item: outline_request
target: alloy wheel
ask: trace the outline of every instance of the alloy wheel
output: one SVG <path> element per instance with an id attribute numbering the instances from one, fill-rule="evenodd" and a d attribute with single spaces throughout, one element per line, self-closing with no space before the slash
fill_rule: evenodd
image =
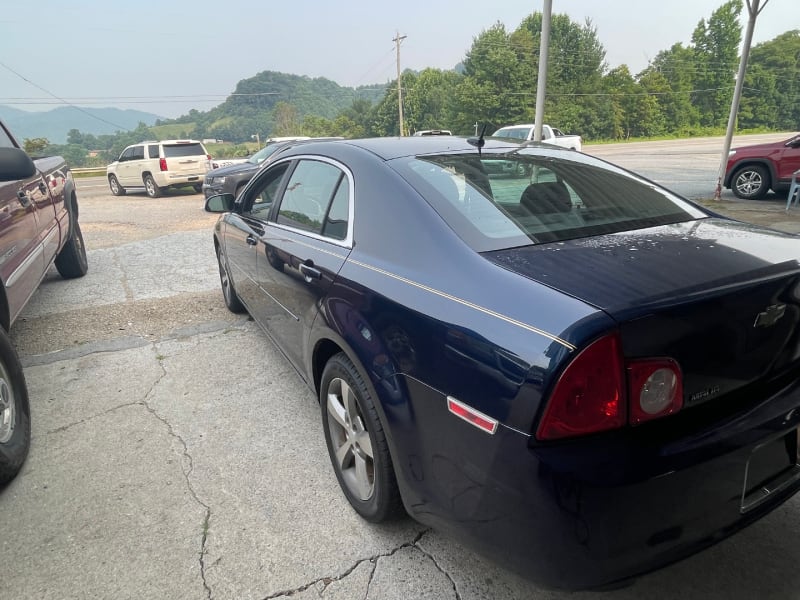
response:
<path id="1" fill-rule="evenodd" d="M 9 441 L 13 435 L 16 421 L 16 404 L 12 388 L 8 384 L 9 377 L 2 362 L 0 362 L 0 443 L 5 443 Z"/>
<path id="2" fill-rule="evenodd" d="M 375 488 L 374 455 L 369 433 L 365 426 L 356 395 L 347 382 L 340 378 L 335 378 L 330 381 L 327 392 L 327 424 L 335 456 L 335 465 L 342 475 L 342 479 L 351 493 L 362 501 L 366 501 L 373 495 Z"/>

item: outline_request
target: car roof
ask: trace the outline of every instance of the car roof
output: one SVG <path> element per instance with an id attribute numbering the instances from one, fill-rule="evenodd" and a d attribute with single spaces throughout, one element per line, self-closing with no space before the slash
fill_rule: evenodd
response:
<path id="1" fill-rule="evenodd" d="M 359 147 L 372 153 L 385 160 L 408 156 L 454 152 L 478 151 L 476 147 L 468 143 L 468 138 L 461 136 L 410 136 L 408 137 L 383 137 L 336 141 L 327 142 L 327 144 L 338 145 L 346 144 Z M 484 138 L 485 144 L 484 148 L 515 149 L 521 146 L 519 142 L 508 140 L 501 140 Z"/>

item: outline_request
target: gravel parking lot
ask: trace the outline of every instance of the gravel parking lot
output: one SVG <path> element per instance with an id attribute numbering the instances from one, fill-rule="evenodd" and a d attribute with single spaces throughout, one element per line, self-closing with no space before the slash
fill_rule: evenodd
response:
<path id="1" fill-rule="evenodd" d="M 4 564 L 0 599 L 86 598 L 255 599 L 281 598 L 372 599 L 572 598 L 569 594 L 542 590 L 449 539 L 408 519 L 380 527 L 363 522 L 345 502 L 328 461 L 316 399 L 262 332 L 247 317 L 228 313 L 222 301 L 211 237 L 215 216 L 202 212 L 203 196 L 185 191 L 152 200 L 142 193 L 113 198 L 101 177 L 78 180 L 81 221 L 91 268 L 83 279 L 64 281 L 52 270 L 10 333 L 26 368 L 32 408 L 33 436 L 30 456 L 20 476 L 0 494 L 0 563 Z M 640 579 L 618 591 L 582 593 L 581 598 L 783 598 L 796 596 L 800 581 L 795 559 L 800 553 L 800 501 L 797 497 L 755 525 L 699 555 Z M 706 146 L 661 142 L 647 148 L 662 159 L 647 172 L 648 153 L 618 145 L 587 147 L 586 151 L 640 171 L 695 198 L 711 195 L 681 190 L 681 179 L 698 188 L 714 180 L 715 160 L 702 179 L 686 165 L 696 165 Z M 800 233 L 800 209 L 785 213 L 785 198 L 742 203 L 727 192 L 712 208 L 743 220 Z"/>

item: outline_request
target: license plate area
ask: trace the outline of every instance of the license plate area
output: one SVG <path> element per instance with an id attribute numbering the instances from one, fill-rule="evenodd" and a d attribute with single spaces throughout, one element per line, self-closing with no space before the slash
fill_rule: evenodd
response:
<path id="1" fill-rule="evenodd" d="M 798 440 L 800 436 L 800 430 L 793 431 L 758 446 L 753 450 L 746 464 L 743 490 L 740 509 L 740 513 L 746 513 L 764 502 L 772 495 L 789 486 L 800 478 L 800 464 L 798 464 Z"/>

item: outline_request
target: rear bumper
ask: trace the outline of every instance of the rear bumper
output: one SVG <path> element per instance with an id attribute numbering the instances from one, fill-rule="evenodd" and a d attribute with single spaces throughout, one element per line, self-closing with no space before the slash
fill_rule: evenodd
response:
<path id="1" fill-rule="evenodd" d="M 398 469 L 407 509 L 417 520 L 443 530 L 520 574 L 549 587 L 575 589 L 598 587 L 657 569 L 712 545 L 771 512 L 800 489 L 797 461 L 797 429 L 800 422 L 800 392 L 796 383 L 738 418 L 730 418 L 724 425 L 668 441 L 656 431 L 644 427 L 555 445 L 535 446 L 526 435 L 501 426 L 494 437 L 464 428 L 459 439 L 443 435 L 420 441 L 426 452 L 408 461 L 411 469 Z M 430 397 L 414 405 L 427 414 L 419 416 L 451 430 L 461 427 L 431 402 L 433 393 L 412 382 L 412 396 L 421 392 Z M 760 499 L 758 489 L 764 486 L 773 488 L 772 493 Z"/>
<path id="2" fill-rule="evenodd" d="M 162 172 L 162 173 L 153 175 L 156 184 L 160 187 L 165 187 L 179 185 L 193 185 L 202 184 L 206 173 L 187 173 L 175 174 Z"/>

